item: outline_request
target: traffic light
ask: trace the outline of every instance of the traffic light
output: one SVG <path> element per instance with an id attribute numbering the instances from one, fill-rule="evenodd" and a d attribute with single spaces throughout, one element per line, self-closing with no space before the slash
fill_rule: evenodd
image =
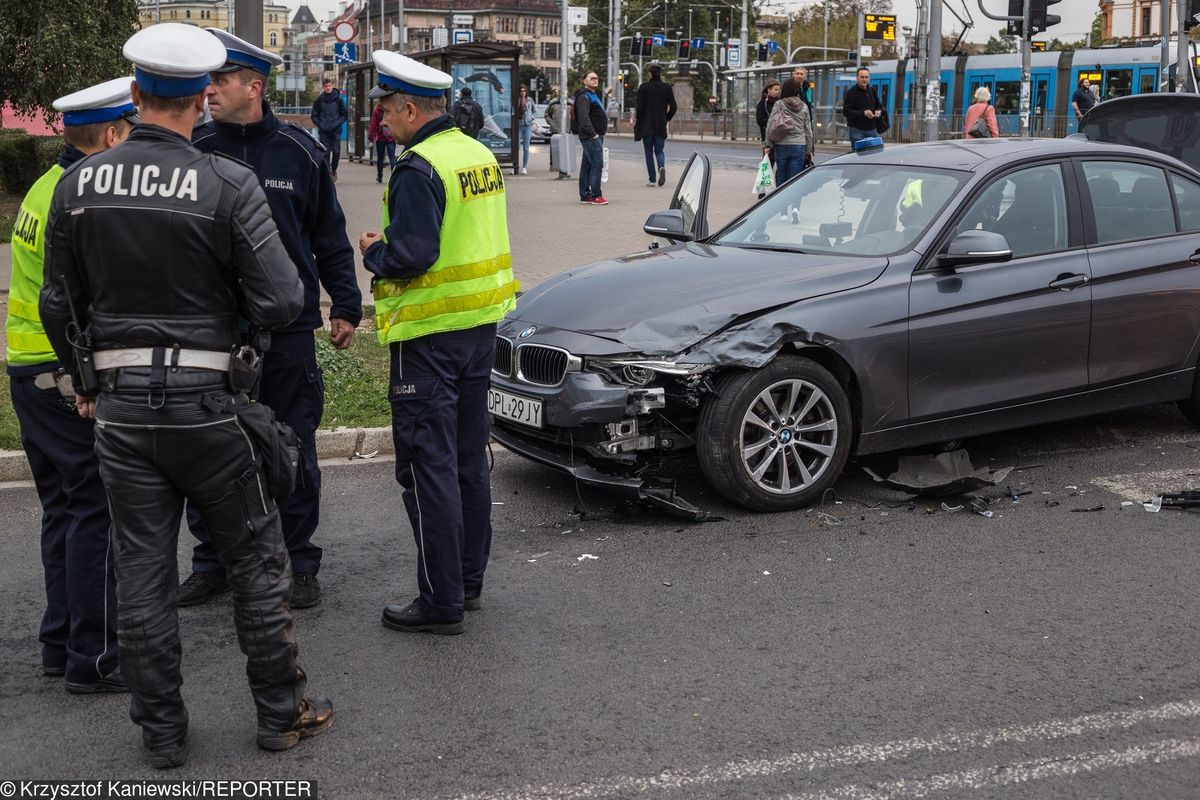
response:
<path id="1" fill-rule="evenodd" d="M 630 49 L 630 56 L 633 58 L 638 58 L 642 56 L 642 38 L 635 36 L 631 38 Z"/>
<path id="2" fill-rule="evenodd" d="M 1024 0 L 1009 0 L 1008 7 L 1008 16 L 1022 18 L 1024 11 Z M 1023 23 L 1019 19 L 1015 20 L 1009 20 L 1007 23 L 1007 33 L 1011 36 L 1022 36 L 1023 32 Z"/>
<path id="3" fill-rule="evenodd" d="M 681 39 L 678 44 L 677 57 L 680 60 L 690 60 L 690 50 L 691 42 L 687 39 Z"/>
<path id="4" fill-rule="evenodd" d="M 622 81 L 624 88 L 628 90 L 632 88 L 634 76 L 634 70 L 630 67 L 624 67 L 622 70 Z"/>
<path id="5" fill-rule="evenodd" d="M 1197 19 L 1200 14 L 1200 0 L 1189 0 L 1188 7 L 1183 26 L 1186 31 L 1200 23 Z"/>
<path id="6" fill-rule="evenodd" d="M 641 38 L 641 52 L 644 57 L 649 58 L 653 58 L 654 40 L 653 36 L 647 36 Z"/>
<path id="7" fill-rule="evenodd" d="M 765 42 L 757 44 L 757 60 L 761 62 L 766 62 L 769 58 L 769 53 L 768 46 Z"/>
<path id="8" fill-rule="evenodd" d="M 1061 21 L 1061 17 L 1057 15 L 1047 14 L 1048 6 L 1061 2 L 1061 0 L 1029 0 L 1030 4 L 1030 27 L 1032 32 L 1039 32 L 1044 31 L 1049 27 L 1057 24 Z"/>

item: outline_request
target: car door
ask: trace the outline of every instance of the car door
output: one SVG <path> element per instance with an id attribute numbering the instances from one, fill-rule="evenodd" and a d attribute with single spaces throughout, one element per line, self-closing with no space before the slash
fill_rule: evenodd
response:
<path id="1" fill-rule="evenodd" d="M 1070 162 L 1050 162 L 1011 171 L 995 178 L 976 192 L 964 211 L 951 223 L 938 251 L 943 251 L 953 235 L 969 230 L 986 230 L 1004 234 L 1012 251 L 1012 260 L 947 269 L 938 268 L 936 260 L 913 274 L 910 285 L 909 352 L 909 394 L 911 418 L 913 422 L 1018 404 L 1086 388 L 1090 308 L 1090 275 L 1078 223 L 1078 208 L 1065 188 L 1074 180 Z"/>
<path id="2" fill-rule="evenodd" d="M 1095 158 L 1079 160 L 1080 191 L 1084 206 L 1084 227 L 1093 278 L 1093 314 L 1089 373 L 1092 386 L 1104 387 L 1184 369 L 1195 365 L 1194 349 L 1200 329 L 1200 306 L 1196 301 L 1200 291 L 1200 182 L 1157 164 Z"/>

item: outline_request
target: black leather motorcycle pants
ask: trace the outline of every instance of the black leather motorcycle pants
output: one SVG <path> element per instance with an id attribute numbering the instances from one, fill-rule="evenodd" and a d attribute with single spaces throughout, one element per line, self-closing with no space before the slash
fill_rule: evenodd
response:
<path id="1" fill-rule="evenodd" d="M 291 568 L 281 534 L 278 510 L 266 491 L 251 441 L 233 414 L 207 410 L 196 398 L 170 399 L 159 409 L 150 408 L 145 392 L 101 394 L 96 413 L 96 449 L 113 517 L 115 535 L 120 662 L 131 693 L 131 719 L 142 728 L 145 744 L 153 750 L 177 744 L 186 734 L 188 717 L 181 694 L 181 651 L 177 613 L 177 536 L 185 499 L 200 512 L 228 576 L 233 594 L 235 622 L 261 729 L 286 730 L 294 724 L 305 687 L 305 675 L 296 662 L 297 648 L 290 609 L 285 605 L 291 589 Z"/>

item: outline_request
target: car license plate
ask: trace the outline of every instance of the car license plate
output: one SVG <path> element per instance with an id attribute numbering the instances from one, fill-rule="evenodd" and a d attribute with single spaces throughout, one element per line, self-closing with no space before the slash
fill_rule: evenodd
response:
<path id="1" fill-rule="evenodd" d="M 535 428 L 542 428 L 542 402 L 489 388 L 488 401 L 488 411 L 496 416 Z"/>

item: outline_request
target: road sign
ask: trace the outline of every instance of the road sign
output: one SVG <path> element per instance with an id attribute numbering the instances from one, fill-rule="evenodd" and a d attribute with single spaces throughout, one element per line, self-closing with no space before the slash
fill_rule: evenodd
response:
<path id="1" fill-rule="evenodd" d="M 588 24 L 588 8 L 585 6 L 568 6 L 568 24 L 572 26 L 580 26 Z"/>
<path id="2" fill-rule="evenodd" d="M 435 48 L 446 47 L 449 43 L 449 35 L 448 30 L 444 27 L 434 27 L 431 32 L 432 36 L 431 44 Z"/>
<path id="3" fill-rule="evenodd" d="M 305 91 L 305 76 L 301 74 L 276 73 L 276 89 L 279 91 Z"/>
<path id="4" fill-rule="evenodd" d="M 652 37 L 654 46 L 663 46 L 665 43 L 665 34 L 654 34 Z"/>
<path id="5" fill-rule="evenodd" d="M 767 42 L 768 52 L 773 54 L 779 50 L 779 43 L 774 40 L 768 40 Z"/>
<path id="6" fill-rule="evenodd" d="M 357 47 L 355 43 L 351 42 L 336 42 L 334 48 L 334 64 L 353 64 L 357 62 Z"/>
<path id="7" fill-rule="evenodd" d="M 870 45 L 861 45 L 859 55 L 863 58 L 871 58 L 873 54 L 873 47 Z"/>
<path id="8" fill-rule="evenodd" d="M 706 47 L 706 39 L 699 37 L 691 39 L 691 49 L 694 50 L 702 49 Z"/>
<path id="9" fill-rule="evenodd" d="M 351 22 L 347 20 L 343 20 L 334 25 L 333 32 L 338 42 L 349 42 L 355 39 L 357 32 L 356 26 Z"/>
<path id="10" fill-rule="evenodd" d="M 896 17 L 892 15 L 865 14 L 864 21 L 863 39 L 880 40 L 894 42 L 896 38 Z"/>
<path id="11" fill-rule="evenodd" d="M 473 42 L 473 30 L 468 28 L 460 28 L 452 30 L 452 44 L 458 44 Z"/>
<path id="12" fill-rule="evenodd" d="M 452 17 L 452 25 L 472 26 L 474 21 L 473 15 L 467 14 L 454 14 Z"/>
<path id="13" fill-rule="evenodd" d="M 736 43 L 731 40 L 727 42 L 726 55 L 726 65 L 731 68 L 742 67 L 742 60 L 740 40 Z"/>

